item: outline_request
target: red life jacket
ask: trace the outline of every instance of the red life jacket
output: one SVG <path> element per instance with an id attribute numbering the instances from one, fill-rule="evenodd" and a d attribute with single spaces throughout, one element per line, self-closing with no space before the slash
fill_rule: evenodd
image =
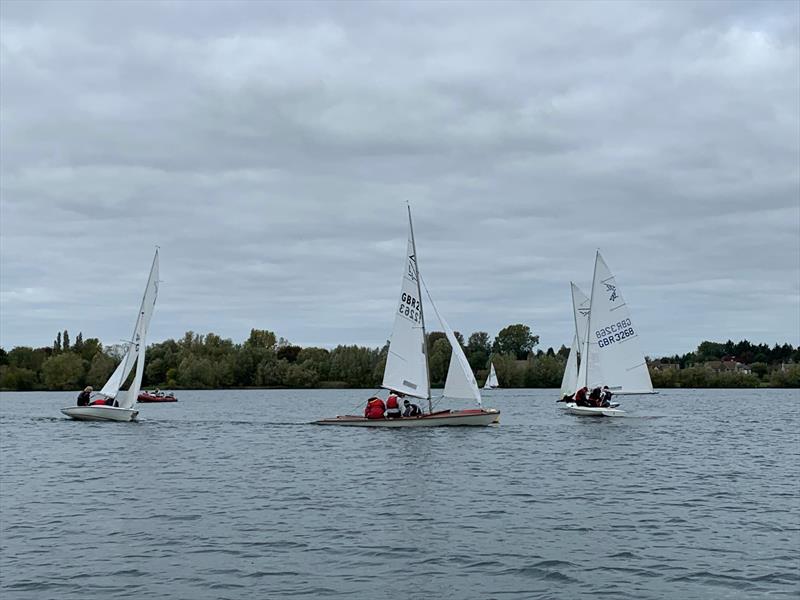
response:
<path id="1" fill-rule="evenodd" d="M 390 409 L 398 409 L 399 411 L 399 405 L 398 398 L 396 395 L 392 394 L 387 398 L 386 406 L 387 410 Z"/>
<path id="2" fill-rule="evenodd" d="M 93 406 L 102 405 L 106 405 L 107 403 L 106 399 L 100 399 L 93 401 L 88 405 Z"/>
<path id="3" fill-rule="evenodd" d="M 384 417 L 384 413 L 385 407 L 384 402 L 379 398 L 370 399 L 365 410 L 365 417 L 368 419 L 380 419 Z"/>

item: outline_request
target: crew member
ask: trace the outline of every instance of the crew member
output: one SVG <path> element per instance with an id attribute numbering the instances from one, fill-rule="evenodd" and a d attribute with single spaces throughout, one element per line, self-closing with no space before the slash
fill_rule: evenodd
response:
<path id="1" fill-rule="evenodd" d="M 613 394 L 607 385 L 603 387 L 603 391 L 601 397 L 601 405 L 605 407 L 610 407 L 611 403 L 611 399 L 613 396 Z"/>
<path id="2" fill-rule="evenodd" d="M 372 397 L 368 400 L 364 415 L 368 419 L 382 419 L 384 416 L 385 406 L 383 400 L 377 397 Z"/>
<path id="3" fill-rule="evenodd" d="M 404 407 L 403 417 L 414 417 L 419 416 L 422 414 L 419 406 L 410 402 L 410 401 L 406 399 L 403 401 Z"/>
<path id="4" fill-rule="evenodd" d="M 386 404 L 386 418 L 401 418 L 401 411 L 399 407 L 399 403 L 398 396 L 395 392 L 391 392 L 387 399 Z"/>
<path id="5" fill-rule="evenodd" d="M 577 406 L 590 406 L 589 401 L 588 403 L 587 397 L 588 387 L 584 386 L 577 391 L 575 395 L 575 402 Z"/>
<path id="6" fill-rule="evenodd" d="M 93 390 L 92 386 L 88 386 L 77 396 L 77 406 L 85 406 L 89 405 L 90 401 L 91 394 Z"/>

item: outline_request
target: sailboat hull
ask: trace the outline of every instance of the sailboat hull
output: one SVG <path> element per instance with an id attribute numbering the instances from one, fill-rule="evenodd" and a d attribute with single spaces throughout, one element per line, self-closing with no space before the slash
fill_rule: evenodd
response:
<path id="1" fill-rule="evenodd" d="M 590 407 L 578 406 L 573 403 L 569 403 L 564 407 L 568 413 L 578 416 L 603 417 L 622 417 L 626 416 L 626 412 L 616 408 L 608 407 Z"/>
<path id="2" fill-rule="evenodd" d="M 62 413 L 75 420 L 88 421 L 109 421 L 126 422 L 135 421 L 138 415 L 139 410 L 109 406 L 98 405 L 96 406 L 90 406 L 70 407 L 61 409 Z"/>
<path id="3" fill-rule="evenodd" d="M 312 423 L 319 425 L 332 425 L 356 427 L 386 427 L 390 428 L 413 427 L 460 426 L 488 426 L 499 421 L 500 411 L 493 409 L 476 410 L 444 411 L 418 417 L 409 417 L 397 419 L 367 419 L 360 416 L 352 415 L 338 416 L 334 418 L 318 420 Z"/>

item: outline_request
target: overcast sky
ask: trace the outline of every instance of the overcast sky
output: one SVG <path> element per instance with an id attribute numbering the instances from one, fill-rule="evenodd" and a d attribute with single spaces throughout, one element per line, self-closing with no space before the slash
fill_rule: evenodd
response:
<path id="1" fill-rule="evenodd" d="M 267 328 L 299 345 L 383 344 L 391 332 L 406 244 L 405 201 L 412 203 L 421 271 L 441 312 L 459 332 L 496 331 L 508 323 L 524 322 L 540 335 L 543 348 L 572 341 L 570 279 L 589 292 L 595 251 L 599 246 L 632 311 L 646 353 L 656 356 L 692 350 L 703 339 L 800 343 L 800 5 L 796 2 L 514 3 L 458 3 L 17 2 L 0 3 L 0 345 L 50 345 L 58 329 L 114 342 L 130 336 L 155 245 L 160 245 L 162 283 L 149 340 L 213 331 L 241 342 L 252 327 Z"/>

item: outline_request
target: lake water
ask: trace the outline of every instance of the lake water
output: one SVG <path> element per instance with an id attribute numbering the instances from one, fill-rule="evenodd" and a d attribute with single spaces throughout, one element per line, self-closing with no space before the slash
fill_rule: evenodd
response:
<path id="1" fill-rule="evenodd" d="M 554 390 L 499 390 L 487 393 L 484 404 L 503 410 L 500 427 L 379 430 L 311 426 L 309 420 L 354 411 L 370 391 L 333 390 L 180 392 L 178 404 L 140 405 L 140 423 L 79 423 L 62 418 L 59 407 L 75 404 L 73 393 L 3 393 L 0 397 L 0 595 L 4 600 L 55 598 L 347 598 L 388 599 L 671 598 L 680 599 L 796 597 L 800 594 L 800 393 L 796 390 L 679 390 L 655 396 L 622 399 L 631 419 L 588 419 L 562 414 L 556 407 Z"/>

